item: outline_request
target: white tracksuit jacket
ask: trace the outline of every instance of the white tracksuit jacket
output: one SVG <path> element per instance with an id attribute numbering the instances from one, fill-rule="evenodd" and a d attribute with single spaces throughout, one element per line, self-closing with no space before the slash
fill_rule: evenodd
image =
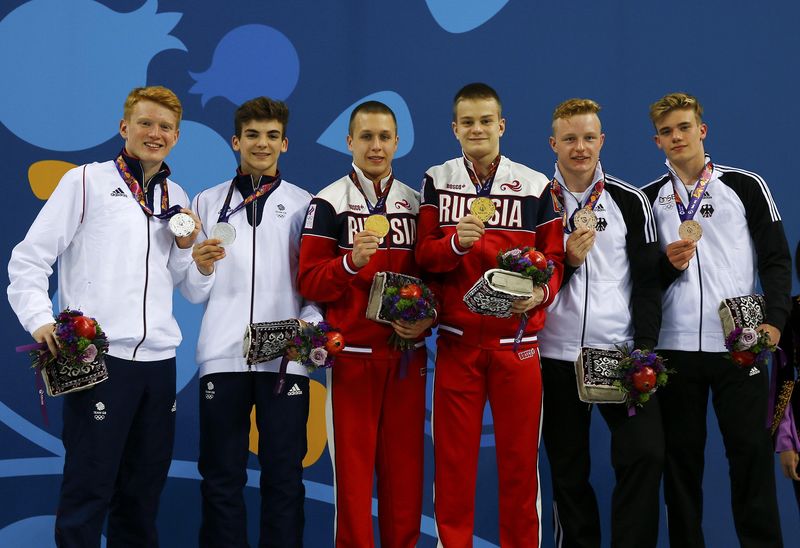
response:
<path id="1" fill-rule="evenodd" d="M 53 264 L 58 260 L 58 312 L 67 306 L 97 319 L 109 339 L 109 355 L 127 360 L 154 361 L 175 357 L 175 347 L 181 342 L 181 332 L 172 313 L 173 289 L 191 262 L 191 249 L 179 250 L 165 220 L 146 216 L 119 174 L 113 161 L 78 166 L 67 172 L 37 216 L 24 239 L 13 250 L 8 267 L 10 282 L 7 298 L 23 327 L 30 333 L 53 320 L 54 313 L 48 289 Z M 170 205 L 188 206 L 188 197 L 181 187 L 168 179 Z M 156 213 L 160 213 L 161 192 L 157 184 L 153 195 Z M 130 166 L 133 172 L 141 171 L 138 166 Z"/>
<path id="2" fill-rule="evenodd" d="M 215 272 L 209 276 L 202 275 L 193 263 L 189 268 L 181 290 L 185 297 L 195 303 L 206 302 L 196 354 L 201 377 L 210 373 L 260 371 L 278 372 L 281 359 L 248 366 L 243 356 L 243 337 L 248 323 L 282 320 L 297 318 L 310 322 L 322 321 L 322 316 L 315 303 L 305 302 L 296 289 L 300 236 L 311 194 L 283 180 L 270 193 L 235 213 L 228 221 L 236 230 L 236 241 L 226 248 L 226 256 L 215 264 Z M 198 240 L 210 238 L 210 230 L 217 222 L 231 183 L 230 180 L 203 191 L 193 199 L 192 208 L 202 220 L 203 232 Z M 247 209 L 254 209 L 260 200 L 265 200 L 260 222 L 248 223 Z M 287 373 L 308 376 L 306 368 L 297 362 L 288 362 Z M 229 206 L 232 210 L 243 201 L 243 195 L 235 189 Z"/>

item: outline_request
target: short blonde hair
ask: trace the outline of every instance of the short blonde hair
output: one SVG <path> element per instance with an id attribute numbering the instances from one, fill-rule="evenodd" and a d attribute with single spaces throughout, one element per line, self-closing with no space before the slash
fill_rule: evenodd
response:
<path id="1" fill-rule="evenodd" d="M 560 103 L 555 109 L 553 113 L 553 122 L 552 127 L 555 131 L 555 122 L 559 119 L 567 119 L 577 115 L 588 114 L 598 114 L 602 107 L 594 100 L 581 98 L 572 98 Z"/>
<path id="2" fill-rule="evenodd" d="M 180 101 L 173 91 L 162 86 L 135 87 L 128 95 L 125 101 L 123 109 L 123 118 L 128 121 L 135 105 L 141 101 L 145 100 L 154 102 L 166 108 L 176 114 L 177 118 L 177 125 L 179 125 L 182 117 L 182 106 Z"/>
<path id="3" fill-rule="evenodd" d="M 689 94 L 682 92 L 674 92 L 666 95 L 651 105 L 649 111 L 649 115 L 652 122 L 656 127 L 657 122 L 670 112 L 674 110 L 692 110 L 699 125 L 702 121 L 703 109 L 697 98 Z"/>

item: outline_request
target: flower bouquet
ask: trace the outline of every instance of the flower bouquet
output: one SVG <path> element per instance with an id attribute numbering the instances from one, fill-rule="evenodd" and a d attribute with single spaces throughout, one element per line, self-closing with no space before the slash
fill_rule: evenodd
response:
<path id="1" fill-rule="evenodd" d="M 381 316 L 391 321 L 401 321 L 413 322 L 435 317 L 436 302 L 433 293 L 424 283 L 403 283 L 402 281 L 389 279 L 385 285 L 382 299 Z M 402 338 L 393 331 L 388 341 L 393 348 L 403 351 L 413 350 L 417 341 Z"/>
<path id="2" fill-rule="evenodd" d="M 292 341 L 288 343 L 287 348 L 295 361 L 299 362 L 308 368 L 311 373 L 314 369 L 329 368 L 333 365 L 335 355 L 339 353 L 345 346 L 344 338 L 340 332 L 332 327 L 326 322 L 322 321 L 316 324 L 310 323 L 304 324 Z"/>
<path id="3" fill-rule="evenodd" d="M 55 396 L 86 389 L 107 379 L 108 375 L 104 360 L 109 344 L 106 335 L 95 319 L 84 315 L 81 311 L 66 308 L 55 319 L 55 334 L 59 347 L 58 355 L 53 356 L 45 343 L 38 343 L 17 347 L 17 352 L 30 351 L 32 367 L 41 372 L 48 394 Z"/>
<path id="4" fill-rule="evenodd" d="M 504 252 L 498 253 L 497 258 L 498 268 L 509 271 L 519 273 L 532 279 L 534 285 L 543 285 L 547 283 L 553 275 L 554 267 L 553 261 L 546 259 L 545 255 L 534 248 L 527 246 L 523 246 L 510 249 Z"/>
<path id="5" fill-rule="evenodd" d="M 291 340 L 286 343 L 285 352 L 280 365 L 279 378 L 274 390 L 275 394 L 280 394 L 284 388 L 288 361 L 296 361 L 302 364 L 311 372 L 316 369 L 329 368 L 333 365 L 335 355 L 344 349 L 346 343 L 341 333 L 326 322 L 322 321 L 317 324 L 302 322 L 298 332 Z"/>
<path id="6" fill-rule="evenodd" d="M 725 345 L 729 352 L 726 357 L 732 361 L 740 367 L 761 366 L 765 366 L 768 362 L 770 354 L 776 350 L 776 345 L 772 344 L 766 332 L 747 327 L 737 327 L 732 330 L 725 339 Z"/>
<path id="7" fill-rule="evenodd" d="M 498 267 L 486 271 L 464 295 L 464 302 L 472 312 L 504 318 L 510 317 L 514 302 L 527 299 L 532 296 L 535 287 L 547 283 L 552 276 L 554 269 L 553 262 L 547 260 L 544 254 L 528 246 L 522 246 L 498 253 L 497 258 Z"/>
<path id="8" fill-rule="evenodd" d="M 498 267 L 503 270 L 520 274 L 530 279 L 535 287 L 545 285 L 551 278 L 555 268 L 552 260 L 548 260 L 543 253 L 530 246 L 523 246 L 510 249 L 504 252 L 499 252 L 497 256 Z M 523 312 L 514 340 L 513 351 L 517 352 L 528 321 L 528 314 Z"/>
<path id="9" fill-rule="evenodd" d="M 642 350 L 636 349 L 631 351 L 627 346 L 619 349 L 624 354 L 618 365 L 620 378 L 612 384 L 626 394 L 626 400 L 629 410 L 629 415 L 635 415 L 635 407 L 641 407 L 649 400 L 651 395 L 660 387 L 666 385 L 670 371 L 665 367 L 663 359 L 656 353 L 646 349 Z"/>

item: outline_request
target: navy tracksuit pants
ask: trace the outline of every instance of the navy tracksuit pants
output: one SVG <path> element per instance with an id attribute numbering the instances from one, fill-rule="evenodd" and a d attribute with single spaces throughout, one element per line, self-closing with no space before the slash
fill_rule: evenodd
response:
<path id="1" fill-rule="evenodd" d="M 247 465 L 249 453 L 250 413 L 255 404 L 256 424 L 259 432 L 258 455 L 261 469 L 260 482 L 261 500 L 260 547 L 301 548 L 304 524 L 304 503 L 305 491 L 302 481 L 302 462 L 307 450 L 306 424 L 309 412 L 309 379 L 303 376 L 287 374 L 285 387 L 280 395 L 273 393 L 279 374 L 266 372 L 216 373 L 203 376 L 199 382 L 200 412 L 200 454 L 198 467 L 201 474 L 202 518 L 199 541 L 202 548 L 232 548 L 247 547 L 246 512 L 243 493 L 247 480 Z"/>
<path id="2" fill-rule="evenodd" d="M 133 362 L 106 355 L 105 359 L 109 374 L 109 379 L 89 389 L 65 395 L 63 411 L 63 442 L 66 450 L 62 483 L 55 531 L 56 545 L 66 548 L 99 548 L 104 521 L 108 512 L 107 547 L 158 547 L 156 526 L 159 498 L 167 477 L 172 455 L 175 426 L 175 358 L 153 362 Z"/>

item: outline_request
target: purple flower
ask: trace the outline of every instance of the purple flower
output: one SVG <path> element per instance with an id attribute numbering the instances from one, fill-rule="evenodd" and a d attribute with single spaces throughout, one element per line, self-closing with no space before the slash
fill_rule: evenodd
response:
<path id="1" fill-rule="evenodd" d="M 733 351 L 738 338 L 742 332 L 742 328 L 734 328 L 725 339 L 725 346 L 729 351 Z"/>
<path id="2" fill-rule="evenodd" d="M 753 347 L 758 341 L 758 333 L 755 329 L 749 328 L 743 328 L 735 344 L 735 350 L 740 351 L 747 350 Z"/>
<path id="3" fill-rule="evenodd" d="M 310 360 L 315 366 L 320 367 L 324 365 L 328 354 L 325 348 L 320 347 L 312 349 L 309 355 Z"/>

